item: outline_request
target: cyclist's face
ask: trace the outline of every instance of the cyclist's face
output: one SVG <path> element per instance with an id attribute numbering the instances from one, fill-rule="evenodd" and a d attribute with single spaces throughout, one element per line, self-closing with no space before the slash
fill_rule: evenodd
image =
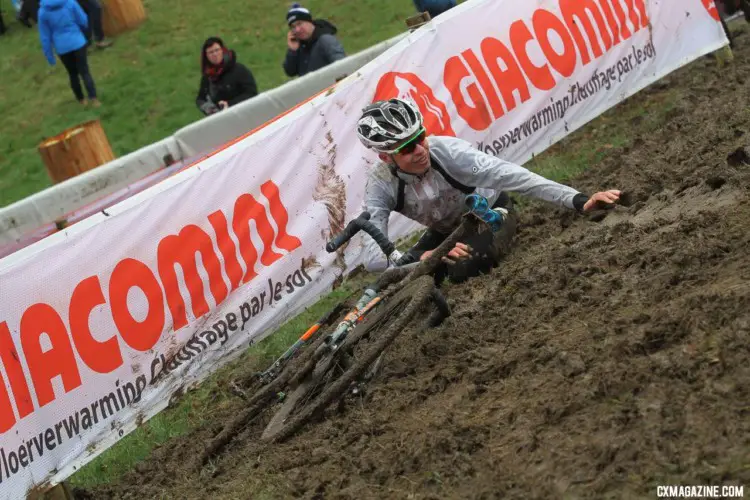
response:
<path id="1" fill-rule="evenodd" d="M 412 174 L 421 174 L 427 171 L 430 167 L 429 146 L 426 140 L 426 136 L 424 131 L 415 138 L 403 142 L 408 144 L 397 153 L 389 155 L 385 155 L 385 158 L 381 157 L 384 161 L 390 160 L 395 163 L 398 168 L 405 172 Z M 398 145 L 395 149 L 399 149 Z"/>

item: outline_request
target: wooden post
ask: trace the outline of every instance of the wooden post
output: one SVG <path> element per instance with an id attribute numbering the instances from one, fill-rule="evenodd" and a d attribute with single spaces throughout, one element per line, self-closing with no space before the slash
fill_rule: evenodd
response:
<path id="1" fill-rule="evenodd" d="M 57 183 L 116 159 L 99 120 L 92 120 L 68 129 L 54 137 L 44 141 L 37 147 L 52 181 Z"/>
<path id="2" fill-rule="evenodd" d="M 104 32 L 106 36 L 111 37 L 138 27 L 147 17 L 143 4 L 141 0 L 104 0 L 103 4 L 102 23 Z"/>
<path id="3" fill-rule="evenodd" d="M 412 16 L 406 19 L 406 24 L 410 31 L 414 31 L 419 27 L 425 24 L 431 20 L 431 15 L 427 12 L 422 12 L 422 13 Z"/>
<path id="4" fill-rule="evenodd" d="M 74 496 L 71 489 L 66 482 L 62 482 L 46 490 L 34 490 L 30 491 L 25 500 L 74 500 Z"/>

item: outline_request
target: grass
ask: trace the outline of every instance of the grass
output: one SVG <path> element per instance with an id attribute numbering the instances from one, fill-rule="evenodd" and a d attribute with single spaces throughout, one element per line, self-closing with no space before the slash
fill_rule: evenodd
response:
<path id="1" fill-rule="evenodd" d="M 10 31 L 0 39 L 0 208 L 48 187 L 51 183 L 36 148 L 43 139 L 89 119 L 100 118 L 116 157 L 122 156 L 165 137 L 202 117 L 194 103 L 200 77 L 199 59 L 201 45 L 208 36 L 221 36 L 229 47 L 237 51 L 239 61 L 248 66 L 254 74 L 261 92 L 289 81 L 281 66 L 286 51 L 285 16 L 291 0 L 267 0 L 211 2 L 200 0 L 144 0 L 148 20 L 136 30 L 119 36 L 111 49 L 91 52 L 89 63 L 103 106 L 98 109 L 82 109 L 69 89 L 67 75 L 60 62 L 51 68 L 42 54 L 37 29 L 28 29 L 13 20 L 4 1 L 3 8 Z M 308 0 L 304 3 L 316 16 L 327 18 L 340 28 L 339 37 L 348 53 L 352 54 L 405 31 L 405 19 L 413 13 L 413 4 L 407 0 Z"/>

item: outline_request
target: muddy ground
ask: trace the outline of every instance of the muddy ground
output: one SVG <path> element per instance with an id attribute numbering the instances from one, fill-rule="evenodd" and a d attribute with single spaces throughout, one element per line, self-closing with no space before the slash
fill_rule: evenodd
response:
<path id="1" fill-rule="evenodd" d="M 443 326 L 420 335 L 403 335 L 389 353 L 385 367 L 364 401 L 307 429 L 286 443 L 270 447 L 257 443 L 258 426 L 247 428 L 215 462 L 199 474 L 187 468 L 213 433 L 242 406 L 242 399 L 215 413 L 217 422 L 161 447 L 117 484 L 79 493 L 88 498 L 495 498 L 559 498 L 656 497 L 656 484 L 741 484 L 750 489 L 750 203 L 750 115 L 750 34 L 738 37 L 734 65 L 721 70 L 714 59 L 702 58 L 626 102 L 605 121 L 598 120 L 563 147 L 570 149 L 593 139 L 620 113 L 636 107 L 659 110 L 668 95 L 677 98 L 671 110 L 654 125 L 648 114 L 629 121 L 627 146 L 612 148 L 600 163 L 569 183 L 587 192 L 616 186 L 629 192 L 624 207 L 588 218 L 532 204 L 524 212 L 517 247 L 501 268 L 468 284 L 447 288 L 455 313 Z"/>

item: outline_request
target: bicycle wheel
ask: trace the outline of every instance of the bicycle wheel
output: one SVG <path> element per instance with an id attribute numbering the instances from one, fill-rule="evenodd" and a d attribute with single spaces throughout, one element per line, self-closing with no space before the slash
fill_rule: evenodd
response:
<path id="1" fill-rule="evenodd" d="M 262 440 L 267 440 L 278 432 L 284 425 L 286 421 L 296 408 L 305 406 L 330 380 L 333 375 L 331 372 L 336 368 L 337 360 L 340 356 L 341 351 L 337 351 L 320 358 L 311 370 L 303 374 L 299 374 L 293 378 L 297 379 L 298 383 L 293 391 L 287 396 L 266 427 L 261 437 Z"/>
<path id="2" fill-rule="evenodd" d="M 388 301 L 369 321 L 360 325 L 349 335 L 340 348 L 344 353 L 355 345 L 357 341 L 366 335 L 371 334 L 377 329 L 382 329 L 372 345 L 368 348 L 339 376 L 330 381 L 315 398 L 287 413 L 286 419 L 264 434 L 264 440 L 274 442 L 282 441 L 292 435 L 313 416 L 324 409 L 345 392 L 352 383 L 365 372 L 368 368 L 395 339 L 429 300 L 435 287 L 431 276 L 423 276 L 410 283 L 392 297 Z"/>
<path id="3" fill-rule="evenodd" d="M 311 345 L 304 349 L 297 357 L 290 360 L 275 379 L 259 388 L 247 402 L 247 407 L 235 416 L 206 446 L 197 463 L 198 469 L 206 464 L 209 459 L 221 451 L 233 438 L 240 430 L 248 425 L 266 409 L 271 406 L 278 392 L 283 390 L 289 384 L 295 385 L 298 380 L 304 379 L 314 369 L 323 353 L 319 348 L 325 341 L 326 335 L 321 334 L 324 329 L 320 329 L 309 341 Z"/>

